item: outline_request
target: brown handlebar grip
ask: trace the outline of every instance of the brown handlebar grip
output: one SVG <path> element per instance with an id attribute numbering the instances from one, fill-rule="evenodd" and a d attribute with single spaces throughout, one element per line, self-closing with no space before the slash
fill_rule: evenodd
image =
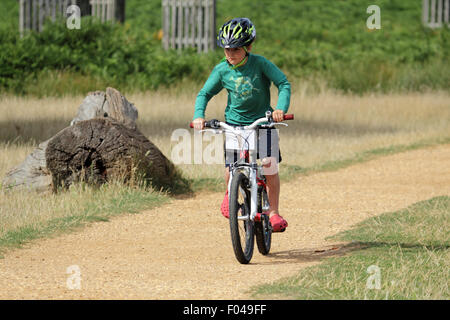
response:
<path id="1" fill-rule="evenodd" d="M 294 114 L 285 114 L 284 116 L 284 120 L 293 120 L 294 118 Z"/>
<path id="2" fill-rule="evenodd" d="M 194 125 L 192 121 L 189 126 L 191 127 L 189 128 L 194 128 Z"/>

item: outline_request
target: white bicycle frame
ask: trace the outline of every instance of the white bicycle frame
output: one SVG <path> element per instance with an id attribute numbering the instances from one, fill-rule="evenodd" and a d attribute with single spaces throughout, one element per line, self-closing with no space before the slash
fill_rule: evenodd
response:
<path id="1" fill-rule="evenodd" d="M 257 195 L 258 187 L 257 178 L 262 178 L 261 171 L 262 173 L 262 166 L 257 164 L 257 154 L 258 142 L 253 140 L 253 145 L 256 146 L 253 150 L 249 150 L 249 163 L 244 163 L 242 158 L 239 159 L 231 166 L 233 170 L 230 170 L 230 175 L 227 188 L 229 195 L 232 181 L 234 176 L 238 171 L 242 171 L 248 177 L 250 185 L 250 216 L 247 215 L 238 217 L 239 220 L 247 220 L 249 219 L 253 222 L 258 212 Z M 233 135 L 235 136 L 237 141 L 240 141 L 239 137 L 242 137 L 241 133 L 245 130 L 246 131 L 252 130 L 253 132 L 252 136 L 256 140 L 257 135 L 258 125 L 269 121 L 269 118 L 272 112 L 268 111 L 265 117 L 258 119 L 250 125 L 234 127 L 223 122 L 219 122 L 219 127 L 222 129 L 205 129 L 200 132 L 207 131 L 212 132 L 217 134 L 222 133 Z M 289 126 L 285 123 L 281 122 L 273 122 L 266 126 L 270 128 L 276 125 L 280 125 Z M 240 143 L 239 148 L 241 152 L 246 151 L 244 143 Z M 248 144 L 250 142 L 244 141 Z"/>

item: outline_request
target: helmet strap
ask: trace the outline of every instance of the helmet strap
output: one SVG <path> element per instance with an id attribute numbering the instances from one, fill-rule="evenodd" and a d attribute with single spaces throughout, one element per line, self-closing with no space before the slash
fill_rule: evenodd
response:
<path id="1" fill-rule="evenodd" d="M 242 61 L 232 67 L 233 70 L 241 66 L 245 63 L 247 58 L 248 58 L 249 54 L 249 53 L 246 46 L 244 46 L 243 49 L 245 50 L 246 54 L 244 58 L 243 57 Z"/>

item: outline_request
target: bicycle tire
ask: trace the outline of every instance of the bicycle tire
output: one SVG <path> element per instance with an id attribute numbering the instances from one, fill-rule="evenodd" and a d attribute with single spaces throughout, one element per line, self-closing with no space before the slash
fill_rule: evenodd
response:
<path id="1" fill-rule="evenodd" d="M 269 219 L 268 215 L 261 215 L 261 220 L 255 223 L 255 233 L 258 250 L 262 255 L 266 255 L 270 252 L 272 236 L 272 228 Z M 266 200 L 268 202 L 267 190 L 263 187 L 258 188 L 258 212 L 263 212 L 263 204 Z"/>
<path id="2" fill-rule="evenodd" d="M 233 249 L 237 260 L 242 264 L 248 264 L 252 258 L 254 247 L 254 222 L 249 219 L 243 220 L 238 219 L 239 216 L 250 216 L 250 192 L 248 184 L 249 184 L 248 179 L 245 174 L 241 172 L 237 172 L 234 176 L 231 183 L 229 195 L 229 215 L 230 229 Z"/>

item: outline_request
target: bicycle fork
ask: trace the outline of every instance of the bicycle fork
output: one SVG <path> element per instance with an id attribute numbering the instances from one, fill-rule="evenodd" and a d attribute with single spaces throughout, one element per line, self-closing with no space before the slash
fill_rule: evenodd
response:
<path id="1" fill-rule="evenodd" d="M 257 213 L 258 208 L 257 199 L 258 195 L 257 194 L 258 188 L 257 179 L 256 174 L 257 176 L 257 172 L 253 167 L 250 171 L 250 189 L 251 193 L 250 218 L 253 222 L 255 218 L 258 212 Z"/>
<path id="2" fill-rule="evenodd" d="M 247 215 L 238 217 L 238 220 L 249 220 L 254 221 L 256 216 L 258 212 L 258 205 L 257 201 L 258 195 L 257 170 L 254 168 L 246 168 L 247 173 L 247 177 L 249 177 L 250 193 L 250 216 Z M 230 170 L 230 176 L 228 184 L 228 194 L 230 194 L 231 183 L 236 170 Z M 242 190 L 238 190 L 241 192 L 246 192 Z"/>

